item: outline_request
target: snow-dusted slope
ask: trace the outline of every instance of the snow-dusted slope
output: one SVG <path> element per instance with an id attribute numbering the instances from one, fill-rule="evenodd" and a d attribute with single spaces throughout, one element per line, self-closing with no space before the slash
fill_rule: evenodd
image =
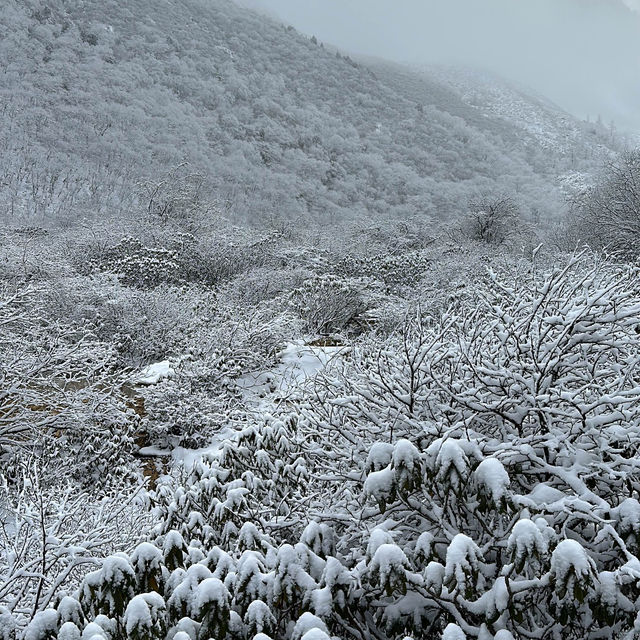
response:
<path id="1" fill-rule="evenodd" d="M 158 178 L 183 161 L 204 175 L 228 212 L 256 222 L 283 218 L 332 223 L 343 218 L 430 216 L 447 219 L 455 216 L 478 190 L 516 193 L 524 209 L 535 206 L 553 211 L 559 197 L 546 161 L 554 139 L 545 132 L 545 114 L 521 114 L 530 121 L 532 145 L 520 145 L 519 114 L 485 123 L 484 111 L 512 108 L 490 91 L 482 93 L 472 87 L 461 92 L 455 79 L 449 89 L 432 81 L 427 89 L 435 98 L 417 99 L 390 75 L 379 74 L 280 24 L 226 0 L 186 0 L 179 2 L 96 0 L 7 0 L 0 15 L 0 140 L 5 171 L 0 188 L 0 201 L 21 213 L 56 214 L 64 195 L 64 207 L 84 215 L 100 209 L 105 214 L 130 201 L 140 177 Z M 467 102 L 480 99 L 482 112 Z M 564 169 L 576 169 L 564 158 Z"/>
<path id="2" fill-rule="evenodd" d="M 610 151 L 614 143 L 613 134 L 602 125 L 581 122 L 544 97 L 535 94 L 527 88 L 514 85 L 486 72 L 460 68 L 431 69 L 426 71 L 457 91 L 464 103 L 470 105 L 484 115 L 501 118 L 512 126 L 525 132 L 524 143 L 531 145 L 537 144 L 556 153 L 567 154 L 575 153 L 578 149 L 589 150 L 593 153 Z"/>
<path id="3" fill-rule="evenodd" d="M 458 66 L 439 66 L 435 65 L 409 68 L 382 61 L 370 61 L 378 76 L 412 99 L 434 105 L 443 110 L 458 116 L 479 129 L 501 138 L 507 146 L 546 154 L 546 162 L 535 170 L 553 173 L 558 165 L 575 170 L 589 168 L 617 149 L 618 145 L 615 132 L 601 124 L 580 121 L 549 100 L 525 87 L 518 86 L 486 71 Z"/>

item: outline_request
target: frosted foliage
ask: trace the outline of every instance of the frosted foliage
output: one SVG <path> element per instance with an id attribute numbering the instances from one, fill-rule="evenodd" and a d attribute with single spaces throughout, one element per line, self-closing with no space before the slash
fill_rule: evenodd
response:
<path id="1" fill-rule="evenodd" d="M 366 494 L 379 502 L 384 502 L 391 497 L 394 487 L 395 477 L 392 468 L 389 466 L 379 471 L 371 472 L 367 477 L 364 488 Z"/>
<path id="2" fill-rule="evenodd" d="M 81 640 L 81 633 L 79 628 L 72 622 L 65 622 L 58 631 L 58 640 Z"/>
<path id="3" fill-rule="evenodd" d="M 135 631 L 149 631 L 153 625 L 150 608 L 144 597 L 140 595 L 133 598 L 128 605 L 125 614 L 125 625 L 127 633 L 131 634 Z"/>
<path id="4" fill-rule="evenodd" d="M 477 574 L 479 570 L 479 564 L 481 559 L 480 550 L 474 541 L 465 534 L 457 534 L 453 539 L 447 548 L 445 568 L 444 581 L 452 586 L 464 592 L 469 585 L 469 581 L 472 575 Z"/>
<path id="5" fill-rule="evenodd" d="M 158 569 L 162 563 L 162 555 L 156 546 L 149 543 L 142 543 L 134 550 L 131 556 L 131 563 L 138 571 L 148 571 L 151 569 Z"/>
<path id="6" fill-rule="evenodd" d="M 629 531 L 638 532 L 640 529 L 640 503 L 634 498 L 626 498 L 614 511 L 615 516 L 618 520 L 623 531 Z"/>
<path id="7" fill-rule="evenodd" d="M 620 592 L 620 586 L 618 582 L 616 574 L 612 572 L 606 571 L 598 573 L 598 579 L 597 592 L 603 604 L 612 610 L 619 606 L 623 603 L 628 606 L 629 603 L 624 602 L 623 597 Z"/>
<path id="8" fill-rule="evenodd" d="M 366 551 L 369 558 L 373 558 L 379 547 L 386 544 L 387 545 L 393 544 L 393 537 L 389 532 L 382 528 L 377 527 L 371 531 Z"/>
<path id="9" fill-rule="evenodd" d="M 458 488 L 460 484 L 467 476 L 469 469 L 469 465 L 467 457 L 463 449 L 456 440 L 451 439 L 440 442 L 436 442 L 431 445 L 427 451 L 427 455 L 432 468 L 436 473 L 437 479 L 443 482 L 450 483 L 453 488 Z"/>
<path id="10" fill-rule="evenodd" d="M 0 640 L 13 640 L 18 626 L 17 623 L 9 611 L 2 607 L 0 607 Z"/>
<path id="11" fill-rule="evenodd" d="M 24 640 L 45 640 L 57 631 L 58 623 L 58 613 L 54 610 L 50 609 L 45 611 L 37 613 L 26 629 L 24 636 Z"/>
<path id="12" fill-rule="evenodd" d="M 431 561 L 427 566 L 425 572 L 425 583 L 428 589 L 432 589 L 435 593 L 439 594 L 442 589 L 445 572 L 445 566 L 436 561 Z"/>
<path id="13" fill-rule="evenodd" d="M 127 606 L 124 617 L 124 624 L 128 634 L 132 635 L 137 634 L 138 637 L 152 637 L 153 632 L 158 630 L 158 621 L 163 615 L 165 608 L 165 603 L 163 598 L 157 593 L 152 592 L 134 596 Z"/>
<path id="14" fill-rule="evenodd" d="M 568 578 L 569 574 L 572 573 L 579 579 L 584 579 L 592 576 L 594 564 L 580 543 L 573 540 L 562 540 L 554 550 L 551 556 L 551 575 L 559 582 L 565 582 Z"/>
<path id="15" fill-rule="evenodd" d="M 276 621 L 270 609 L 266 603 L 260 600 L 255 600 L 249 605 L 243 622 L 258 633 L 261 633 L 266 630 L 267 631 L 275 627 Z"/>
<path id="16" fill-rule="evenodd" d="M 129 560 L 126 556 L 122 555 L 108 557 L 105 559 L 99 572 L 99 578 L 101 582 L 110 584 L 116 587 L 122 587 L 127 584 L 130 578 L 135 578 L 134 573 Z"/>
<path id="17" fill-rule="evenodd" d="M 508 609 L 510 602 L 511 595 L 506 581 L 504 577 L 498 577 L 494 583 L 491 591 L 487 595 L 487 612 L 491 618 L 501 614 Z"/>
<path id="18" fill-rule="evenodd" d="M 445 629 L 442 635 L 442 640 L 467 640 L 467 637 L 459 626 L 453 623 L 449 623 Z"/>
<path id="19" fill-rule="evenodd" d="M 393 464 L 394 468 L 404 467 L 411 474 L 415 469 L 415 468 L 420 466 L 421 458 L 419 451 L 408 439 L 401 439 L 396 444 L 393 450 Z"/>
<path id="20" fill-rule="evenodd" d="M 330 557 L 327 561 L 321 577 L 321 583 L 322 587 L 314 592 L 313 599 L 316 614 L 323 616 L 328 616 L 336 608 L 342 609 L 346 606 L 348 593 L 350 588 L 354 582 L 353 576 L 345 566 L 336 558 Z"/>
<path id="21" fill-rule="evenodd" d="M 223 606 L 227 603 L 228 597 L 228 591 L 222 582 L 216 578 L 207 578 L 198 585 L 197 591 L 196 608 L 201 611 L 208 605 L 215 604 L 219 606 Z"/>
<path id="22" fill-rule="evenodd" d="M 74 623 L 77 625 L 81 625 L 83 617 L 83 613 L 78 601 L 74 598 L 65 595 L 61 600 L 57 607 L 60 623 L 69 621 Z"/>
<path id="23" fill-rule="evenodd" d="M 316 628 L 308 630 L 303 636 L 301 636 L 300 640 L 331 640 L 329 635 L 324 631 L 320 629 Z"/>
<path id="24" fill-rule="evenodd" d="M 367 471 L 378 471 L 390 465 L 392 457 L 394 453 L 394 446 L 388 443 L 382 443 L 378 442 L 371 445 L 367 458 Z"/>
<path id="25" fill-rule="evenodd" d="M 82 635 L 82 640 L 98 640 L 96 639 L 108 638 L 107 634 L 101 626 L 94 622 L 90 622 L 84 629 Z"/>
<path id="26" fill-rule="evenodd" d="M 325 623 L 318 617 L 308 612 L 305 612 L 300 616 L 295 625 L 292 635 L 292 640 L 301 640 L 311 633 L 311 638 L 317 638 L 312 634 L 316 632 L 324 634 L 324 638 L 328 636 L 328 631 Z"/>
<path id="27" fill-rule="evenodd" d="M 312 598 L 314 611 L 320 616 L 328 616 L 332 613 L 334 606 L 331 590 L 332 589 L 328 586 L 314 591 Z M 338 603 L 342 606 L 344 602 Z"/>
<path id="28" fill-rule="evenodd" d="M 517 566 L 522 564 L 527 557 L 536 554 L 540 556 L 546 555 L 548 544 L 537 525 L 528 519 L 520 519 L 514 526 L 508 540 L 507 548 Z"/>
<path id="29" fill-rule="evenodd" d="M 247 522 L 243 524 L 238 536 L 238 544 L 243 546 L 246 548 L 252 548 L 256 545 L 259 545 L 261 535 L 256 526 L 252 522 Z"/>
<path id="30" fill-rule="evenodd" d="M 494 458 L 486 458 L 477 466 L 474 472 L 475 477 L 478 482 L 487 492 L 493 501 L 497 503 L 504 495 L 510 483 L 508 474 L 501 462 Z"/>
<path id="31" fill-rule="evenodd" d="M 394 573 L 401 572 L 409 565 L 407 557 L 402 550 L 394 544 L 382 544 L 376 550 L 370 564 L 370 572 L 378 572 L 380 583 L 386 583 Z"/>
<path id="32" fill-rule="evenodd" d="M 181 618 L 177 623 L 175 628 L 178 633 L 182 633 L 189 638 L 197 637 L 198 625 L 195 621 L 190 618 Z"/>
<path id="33" fill-rule="evenodd" d="M 321 524 L 316 522 L 311 522 L 304 530 L 299 540 L 304 543 L 315 553 L 324 557 L 332 554 L 334 549 L 334 539 L 332 529 L 325 524 Z"/>
<path id="34" fill-rule="evenodd" d="M 415 546 L 415 554 L 420 555 L 424 557 L 429 557 L 431 553 L 434 540 L 434 536 L 429 532 L 422 532 L 419 536 Z"/>

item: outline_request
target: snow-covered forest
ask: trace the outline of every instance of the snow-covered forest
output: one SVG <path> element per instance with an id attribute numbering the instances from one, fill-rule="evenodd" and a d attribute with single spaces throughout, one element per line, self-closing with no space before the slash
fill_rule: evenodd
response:
<path id="1" fill-rule="evenodd" d="M 493 76 L 445 67 L 411 68 L 350 55 L 227 0 L 3 0 L 0 23 L 0 640 L 635 640 L 640 632 L 640 152 L 614 126 L 584 121 Z"/>

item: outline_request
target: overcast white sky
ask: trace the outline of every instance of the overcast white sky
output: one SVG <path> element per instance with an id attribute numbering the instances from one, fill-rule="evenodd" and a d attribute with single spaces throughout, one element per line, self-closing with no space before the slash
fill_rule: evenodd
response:
<path id="1" fill-rule="evenodd" d="M 344 50 L 413 63 L 428 62 L 466 64 L 481 66 L 529 86 L 580 117 L 601 115 L 605 122 L 614 119 L 620 127 L 640 131 L 640 0 L 247 0 L 253 4 L 279 16 L 282 20 Z"/>

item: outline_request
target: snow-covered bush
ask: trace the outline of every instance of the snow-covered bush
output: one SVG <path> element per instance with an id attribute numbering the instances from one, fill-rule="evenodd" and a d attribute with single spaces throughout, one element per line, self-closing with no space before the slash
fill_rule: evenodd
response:
<path id="1" fill-rule="evenodd" d="M 272 262 L 278 263 L 274 250 L 280 239 L 279 233 L 250 233 L 225 225 L 218 229 L 196 235 L 172 226 L 158 229 L 142 225 L 114 243 L 113 234 L 123 234 L 119 228 L 115 227 L 73 243 L 70 252 L 71 263 L 80 274 L 108 273 L 115 275 L 123 285 L 140 289 L 148 289 L 162 285 L 198 285 L 208 287 L 215 286 L 242 272 Z"/>
<path id="2" fill-rule="evenodd" d="M 0 374 L 3 384 L 0 394 L 0 458 L 8 469 L 13 462 L 20 464 L 34 454 L 45 467 L 50 460 L 59 474 L 64 471 L 69 477 L 91 485 L 109 468 L 113 479 L 129 474 L 127 467 L 136 420 L 129 410 L 126 399 L 118 390 L 124 379 L 117 371 L 115 353 L 110 345 L 98 339 L 90 326 L 52 316 L 46 302 L 49 290 L 25 286 L 7 286 L 0 289 L 0 320 L 3 330 L 0 334 Z"/>
<path id="3" fill-rule="evenodd" d="M 343 278 L 329 274 L 316 276 L 307 280 L 298 288 L 291 293 L 289 302 L 290 308 L 300 315 L 308 332 L 324 335 L 354 328 L 364 321 L 362 316 L 369 306 L 366 293 L 367 289 L 367 281 L 363 279 Z"/>
<path id="4" fill-rule="evenodd" d="M 390 254 L 371 255 L 361 256 L 348 256 L 343 259 L 338 266 L 339 270 L 351 278 L 366 278 L 382 281 L 387 289 L 393 291 L 401 290 L 405 287 L 414 286 L 425 274 L 429 268 L 431 261 L 430 256 L 424 251 L 416 250 Z"/>
<path id="5" fill-rule="evenodd" d="M 92 493 L 73 489 L 67 478 L 52 478 L 50 468 L 45 475 L 38 460 L 30 460 L 23 465 L 20 477 L 9 478 L 0 473 L 0 480 L 3 497 L 0 501 L 0 623 L 2 618 L 3 607 L 12 613 L 15 622 L 23 623 L 56 602 L 60 613 L 59 624 L 69 621 L 78 624 L 83 615 L 80 608 L 75 601 L 63 597 L 67 590 L 73 590 L 87 571 L 99 564 L 101 558 L 120 549 L 129 550 L 143 538 L 150 522 L 139 492 L 124 484 L 111 488 L 108 494 L 98 500 Z M 62 489 L 51 480 L 65 481 L 66 489 Z M 8 620 L 0 629 L 8 628 Z"/>
<path id="6" fill-rule="evenodd" d="M 577 234 L 580 240 L 587 243 L 595 249 L 608 251 L 624 258 L 637 259 L 640 249 L 639 237 L 640 229 L 640 149 L 623 153 L 607 163 L 596 184 L 586 186 L 572 201 L 572 214 L 569 226 L 572 233 Z"/>
<path id="7" fill-rule="evenodd" d="M 211 189 L 203 175 L 191 169 L 188 164 L 182 163 L 156 179 L 141 180 L 136 187 L 141 205 L 145 208 L 151 224 L 158 225 L 172 224 L 189 233 L 198 233 L 207 222 L 216 215 L 218 208 L 211 195 Z"/>
<path id="8" fill-rule="evenodd" d="M 139 431 L 147 443 L 164 448 L 175 446 L 183 446 L 196 448 L 206 445 L 215 434 L 227 428 L 233 419 L 233 408 L 238 402 L 238 391 L 233 380 L 239 373 L 232 360 L 220 355 L 216 358 L 209 357 L 206 362 L 183 361 L 176 369 L 174 375 L 145 389 L 138 389 L 137 392 L 143 401 L 143 410 L 144 416 L 139 425 Z"/>
<path id="9" fill-rule="evenodd" d="M 519 213 L 516 203 L 509 196 L 499 196 L 483 195 L 472 199 L 469 204 L 469 211 L 466 217 L 461 222 L 461 229 L 470 239 L 496 245 L 504 244 L 517 232 Z"/>

